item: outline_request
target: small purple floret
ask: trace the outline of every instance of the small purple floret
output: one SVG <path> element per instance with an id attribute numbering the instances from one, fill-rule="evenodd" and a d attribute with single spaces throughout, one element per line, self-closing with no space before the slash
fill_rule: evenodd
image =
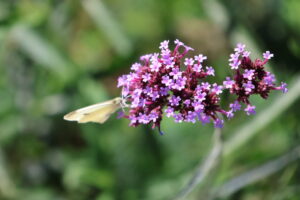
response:
<path id="1" fill-rule="evenodd" d="M 214 122 L 214 127 L 217 128 L 223 128 L 224 121 L 220 119 L 216 119 Z"/>
<path id="2" fill-rule="evenodd" d="M 246 111 L 247 115 L 251 115 L 256 114 L 255 108 L 257 107 L 249 105 L 245 108 L 245 113 Z"/>
<path id="3" fill-rule="evenodd" d="M 213 68 L 211 67 L 206 67 L 207 73 L 208 75 L 215 76 L 215 72 Z"/>
<path id="4" fill-rule="evenodd" d="M 265 51 L 267 52 L 263 53 L 263 58 L 268 60 L 272 58 L 274 55 L 275 54 L 271 54 L 270 51 Z"/>
<path id="5" fill-rule="evenodd" d="M 230 77 L 226 77 L 226 79 L 227 80 L 223 81 L 223 85 L 224 85 L 226 89 L 228 89 L 232 88 L 234 83 L 236 82 L 232 80 L 231 81 Z"/>
<path id="6" fill-rule="evenodd" d="M 238 101 L 233 102 L 235 103 L 230 104 L 230 108 L 231 108 L 233 112 L 235 112 L 241 109 L 241 106 Z"/>
<path id="7" fill-rule="evenodd" d="M 250 80 L 252 80 L 252 79 L 254 75 L 255 70 L 249 70 L 247 69 L 244 71 L 243 78 Z"/>
<path id="8" fill-rule="evenodd" d="M 287 93 L 288 92 L 287 85 L 286 83 L 282 82 L 281 85 L 281 89 L 283 93 Z"/>
<path id="9" fill-rule="evenodd" d="M 226 115 L 228 119 L 234 118 L 233 117 L 234 115 L 233 110 L 230 110 L 226 112 Z"/>

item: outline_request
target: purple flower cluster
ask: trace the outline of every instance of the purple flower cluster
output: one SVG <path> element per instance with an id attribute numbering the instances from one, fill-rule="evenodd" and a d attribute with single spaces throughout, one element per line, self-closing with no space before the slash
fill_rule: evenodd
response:
<path id="1" fill-rule="evenodd" d="M 262 98 L 267 99 L 269 94 L 271 90 L 280 90 L 284 93 L 288 92 L 288 89 L 286 88 L 287 84 L 282 82 L 280 86 L 275 86 L 275 75 L 267 71 L 264 66 L 274 55 L 267 51 L 263 54 L 263 60 L 257 59 L 253 62 L 250 58 L 250 52 L 245 50 L 245 44 L 238 44 L 233 53 L 230 55 L 229 64 L 234 71 L 233 79 L 232 81 L 230 77 L 226 77 L 226 79 L 223 83 L 224 87 L 230 90 L 230 93 L 236 95 L 237 97 L 236 101 L 230 105 L 231 110 L 227 111 L 227 117 L 229 118 L 233 117 L 233 112 L 241 109 L 240 103 L 246 104 L 246 108 L 244 110 L 248 115 L 255 114 L 255 106 L 251 105 L 249 99 L 251 95 L 257 94 L 261 96 Z"/>
<path id="2" fill-rule="evenodd" d="M 160 52 L 146 55 L 140 57 L 140 62 L 132 65 L 130 73 L 119 77 L 118 82 L 118 87 L 122 87 L 122 97 L 126 99 L 130 104 L 130 109 L 128 114 L 122 114 L 123 117 L 130 119 L 130 126 L 137 126 L 141 124 L 149 124 L 160 129 L 160 124 L 164 113 L 168 117 L 173 117 L 176 123 L 187 122 L 193 122 L 200 121 L 204 124 L 208 123 L 212 121 L 215 127 L 223 127 L 223 120 L 218 117 L 217 113 L 225 115 L 229 118 L 233 117 L 235 112 L 241 109 L 241 102 L 248 106 L 244 109 L 248 115 L 255 113 L 255 106 L 250 105 L 249 98 L 252 94 L 259 94 L 266 99 L 271 90 L 282 90 L 287 93 L 285 82 L 279 88 L 274 85 L 275 79 L 274 75 L 265 71 L 264 66 L 273 55 L 268 51 L 263 55 L 265 60 L 263 61 L 257 59 L 254 63 L 249 59 L 250 52 L 245 51 L 245 45 L 239 43 L 235 49 L 235 53 L 231 55 L 229 60 L 231 68 L 235 70 L 235 74 L 233 78 L 227 77 L 222 86 L 215 83 L 212 84 L 205 81 L 206 77 L 215 75 L 215 71 L 212 67 L 203 65 L 207 57 L 201 54 L 190 58 L 185 57 L 187 53 L 193 49 L 178 40 L 174 41 L 175 47 L 172 51 L 169 47 L 169 41 L 164 41 L 159 45 Z M 220 95 L 224 89 L 229 89 L 231 93 L 237 95 L 237 99 L 234 103 L 230 104 L 230 111 L 225 111 L 220 106 Z"/>

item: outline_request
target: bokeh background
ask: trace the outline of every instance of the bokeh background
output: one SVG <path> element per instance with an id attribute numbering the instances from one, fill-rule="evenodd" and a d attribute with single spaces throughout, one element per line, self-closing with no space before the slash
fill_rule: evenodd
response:
<path id="1" fill-rule="evenodd" d="M 299 104 L 300 88 L 300 0 L 250 0 L 246 1 L 230 0 L 43 0 L 0 0 L 0 199 L 45 200 L 99 200 L 172 199 L 188 181 L 212 147 L 213 125 L 189 124 L 177 124 L 167 119 L 163 120 L 162 129 L 166 134 L 162 136 L 156 131 L 147 126 L 141 126 L 137 128 L 128 127 L 128 119 L 117 119 L 115 114 L 106 124 L 80 124 L 64 121 L 62 116 L 71 110 L 118 96 L 121 92 L 116 86 L 118 76 L 129 72 L 131 64 L 137 61 L 142 54 L 156 52 L 160 42 L 166 39 L 173 40 L 177 38 L 196 49 L 195 53 L 202 53 L 208 56 L 207 64 L 215 67 L 216 73 L 215 81 L 221 83 L 224 78 L 231 73 L 228 64 L 228 57 L 237 42 L 245 43 L 252 54 L 252 58 L 261 57 L 262 52 L 269 50 L 276 55 L 268 65 L 269 70 L 276 74 L 278 81 L 286 81 L 289 85 L 290 92 L 284 95 L 280 92 L 273 92 L 267 101 L 255 97 L 251 100 L 257 107 L 257 115 L 248 117 L 242 111 L 232 121 L 227 121 L 222 132 L 225 142 L 225 149 L 221 162 L 203 184 L 198 186 L 186 199 L 208 199 L 207 194 L 214 194 L 212 199 L 223 199 L 264 200 L 283 199 L 296 200 L 300 199 L 300 165 L 299 160 L 300 124 Z M 229 102 L 228 95 L 224 93 L 224 106 Z"/>

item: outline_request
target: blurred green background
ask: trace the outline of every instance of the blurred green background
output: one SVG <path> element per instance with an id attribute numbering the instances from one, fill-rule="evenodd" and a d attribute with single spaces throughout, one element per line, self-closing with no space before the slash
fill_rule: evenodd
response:
<path id="1" fill-rule="evenodd" d="M 208 56 L 208 65 L 215 66 L 216 74 L 214 81 L 221 83 L 224 78 L 231 73 L 228 64 L 228 57 L 237 42 L 245 43 L 252 54 L 252 58 L 261 57 L 262 52 L 269 50 L 276 55 L 268 65 L 269 69 L 276 74 L 278 81 L 286 81 L 289 85 L 290 92 L 284 95 L 280 92 L 273 92 L 267 101 L 257 98 L 251 100 L 257 107 L 257 116 L 247 116 L 241 111 L 235 119 L 226 122 L 222 133 L 226 142 L 222 161 L 207 180 L 190 194 L 186 199 L 207 199 L 207 193 L 215 193 L 215 199 L 233 199 L 254 200 L 285 199 L 300 200 L 300 165 L 299 160 L 300 124 L 299 104 L 300 88 L 300 0 L 250 0 L 246 1 L 228 0 L 69 0 L 0 0 L 0 199 L 45 200 L 99 200 L 172 199 L 189 180 L 198 165 L 206 156 L 212 145 L 213 128 L 211 124 L 204 126 L 200 124 L 177 124 L 167 119 L 163 120 L 162 129 L 166 134 L 162 136 L 148 126 L 128 127 L 129 121 L 125 119 L 116 119 L 116 114 L 105 124 L 79 124 L 63 120 L 63 115 L 71 110 L 118 96 L 121 92 L 116 86 L 118 76 L 129 72 L 131 64 L 137 61 L 142 54 L 156 52 L 160 42 L 166 39 L 172 40 L 177 38 L 196 49 L 195 53 L 202 53 Z M 226 194 L 219 191 L 229 184 L 236 184 L 228 181 L 253 169 L 258 178 L 247 184 L 247 176 L 241 178 L 246 184 L 240 188 Z M 228 94 L 224 94 L 225 106 L 230 100 Z M 286 162 L 277 159 L 287 154 Z M 263 172 L 259 169 L 269 163 Z"/>

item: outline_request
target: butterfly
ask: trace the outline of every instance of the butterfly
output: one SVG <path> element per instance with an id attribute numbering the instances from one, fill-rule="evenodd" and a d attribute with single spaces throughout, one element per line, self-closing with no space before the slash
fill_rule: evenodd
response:
<path id="1" fill-rule="evenodd" d="M 79 123 L 85 123 L 90 122 L 103 123 L 114 113 L 119 109 L 122 108 L 127 107 L 127 103 L 126 105 L 124 98 L 118 97 L 111 100 L 95 104 L 85 107 L 76 110 L 69 113 L 64 116 L 64 119 L 68 121 L 76 121 Z"/>

